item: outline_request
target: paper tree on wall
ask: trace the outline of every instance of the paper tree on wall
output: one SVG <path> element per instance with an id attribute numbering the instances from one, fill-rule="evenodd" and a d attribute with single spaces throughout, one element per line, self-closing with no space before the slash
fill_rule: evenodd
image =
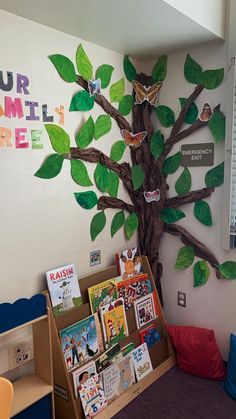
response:
<path id="1" fill-rule="evenodd" d="M 183 204 L 194 203 L 194 216 L 202 223 L 208 227 L 212 226 L 211 210 L 205 199 L 211 195 L 215 188 L 223 184 L 224 170 L 223 162 L 207 172 L 205 176 L 205 187 L 198 190 L 191 190 L 191 173 L 186 166 L 175 184 L 176 196 L 169 198 L 167 179 L 181 166 L 181 152 L 171 153 L 174 146 L 196 131 L 208 126 L 216 143 L 223 141 L 225 133 L 225 118 L 218 105 L 212 110 L 207 104 L 200 114 L 195 103 L 196 99 L 204 89 L 216 89 L 224 78 L 224 69 L 203 71 L 200 65 L 188 54 L 184 66 L 185 79 L 194 85 L 192 94 L 187 98 L 179 98 L 180 110 L 177 119 L 170 107 L 158 104 L 158 96 L 167 74 L 167 55 L 161 56 L 153 67 L 152 75 L 138 74 L 128 55 L 124 59 L 124 70 L 126 78 L 133 84 L 134 91 L 133 95 L 125 95 L 125 83 L 123 78 L 111 85 L 109 89 L 110 101 L 100 93 L 109 86 L 114 68 L 106 64 L 99 66 L 94 75 L 92 65 L 81 44 L 76 51 L 76 64 L 79 75 L 76 74 L 74 64 L 64 55 L 53 55 L 49 57 L 59 74 L 66 82 L 77 83 L 80 88 L 71 100 L 70 111 L 90 111 L 96 102 L 104 112 L 94 121 L 90 115 L 75 137 L 76 147 L 71 146 L 69 135 L 59 126 L 51 124 L 45 126 L 55 153 L 47 157 L 35 176 L 45 179 L 53 178 L 60 173 L 65 158 L 71 160 L 71 176 L 78 185 L 89 187 L 93 185 L 84 162 L 95 163 L 94 179 L 96 187 L 104 194 L 98 198 L 95 191 L 75 192 L 75 199 L 82 208 L 90 209 L 96 206 L 98 211 L 91 220 L 90 229 L 92 241 L 106 226 L 106 209 L 117 209 L 111 222 L 111 237 L 123 227 L 128 240 L 138 230 L 139 245 L 142 253 L 148 256 L 161 298 L 161 289 L 160 280 L 162 273 L 162 265 L 159 259 L 159 248 L 160 240 L 164 232 L 179 237 L 185 246 L 179 249 L 175 267 L 179 269 L 185 269 L 191 266 L 196 256 L 202 259 L 194 263 L 194 286 L 205 285 L 210 275 L 209 263 L 214 269 L 218 278 L 232 279 L 236 277 L 236 262 L 228 261 L 220 264 L 212 252 L 202 243 L 176 222 L 186 216 L 180 208 Z M 109 156 L 89 145 L 110 131 L 113 118 L 121 131 L 121 139 L 113 144 Z M 154 131 L 151 115 L 154 111 L 161 125 L 171 130 L 166 140 L 160 130 Z M 129 194 L 130 202 L 125 202 L 117 197 L 120 180 Z M 132 164 L 121 162 L 126 147 L 129 147 Z M 125 118 L 132 110 L 132 125 Z M 119 104 L 115 108 L 111 103 Z"/>

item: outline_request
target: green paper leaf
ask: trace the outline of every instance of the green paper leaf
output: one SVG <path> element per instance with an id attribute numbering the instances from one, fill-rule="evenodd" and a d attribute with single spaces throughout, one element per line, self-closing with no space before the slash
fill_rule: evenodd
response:
<path id="1" fill-rule="evenodd" d="M 98 67 L 98 69 L 96 71 L 96 79 L 100 78 L 101 80 L 101 86 L 103 89 L 107 87 L 109 85 L 114 67 L 110 65 L 105 64 Z"/>
<path id="2" fill-rule="evenodd" d="M 163 126 L 167 128 L 172 126 L 174 124 L 175 120 L 175 115 L 172 109 L 171 109 L 167 106 L 161 105 L 157 107 L 156 106 L 155 111 L 156 113 L 160 122 L 162 125 Z"/>
<path id="3" fill-rule="evenodd" d="M 97 140 L 102 136 L 109 132 L 110 131 L 112 126 L 111 117 L 108 115 L 100 115 L 97 119 L 95 123 L 95 131 L 94 136 L 95 140 Z"/>
<path id="4" fill-rule="evenodd" d="M 119 185 L 119 179 L 118 175 L 114 172 L 110 171 L 108 175 L 108 192 L 111 197 L 117 197 Z"/>
<path id="5" fill-rule="evenodd" d="M 210 270 L 206 261 L 204 260 L 202 260 L 195 263 L 193 268 L 194 278 L 194 287 L 198 287 L 206 284 L 207 281 L 210 275 Z"/>
<path id="6" fill-rule="evenodd" d="M 123 210 L 118 212 L 114 215 L 111 226 L 111 237 L 113 237 L 118 230 L 124 225 L 125 219 L 125 215 Z"/>
<path id="7" fill-rule="evenodd" d="M 131 62 L 128 56 L 126 55 L 124 58 L 123 62 L 124 72 L 127 79 L 131 82 L 136 79 L 137 73 L 137 72 L 134 66 Z"/>
<path id="8" fill-rule="evenodd" d="M 165 222 L 166 223 L 172 223 L 177 221 L 185 217 L 185 214 L 180 210 L 176 208 L 165 208 L 161 211 L 160 216 L 161 220 Z"/>
<path id="9" fill-rule="evenodd" d="M 98 162 L 96 168 L 94 172 L 94 177 L 96 185 L 101 192 L 107 192 L 108 188 L 108 169 L 103 164 L 99 163 Z"/>
<path id="10" fill-rule="evenodd" d="M 57 153 L 62 154 L 69 153 L 70 149 L 70 138 L 63 128 L 57 125 L 53 124 L 45 124 L 45 127 L 47 131 L 51 144 L 53 148 Z"/>
<path id="11" fill-rule="evenodd" d="M 124 152 L 126 148 L 125 142 L 122 140 L 121 140 L 114 143 L 111 148 L 110 154 L 110 158 L 115 161 L 118 162 L 123 156 Z"/>
<path id="12" fill-rule="evenodd" d="M 52 63 L 63 80 L 70 83 L 74 82 L 77 80 L 77 76 L 75 70 L 74 65 L 66 56 L 58 54 L 53 54 L 55 55 L 50 55 L 49 58 Z"/>
<path id="13" fill-rule="evenodd" d="M 213 187 L 211 188 L 217 187 L 223 184 L 224 180 L 224 162 L 223 162 L 212 169 L 207 172 L 205 176 L 205 181 L 206 187 Z"/>
<path id="14" fill-rule="evenodd" d="M 185 77 L 190 83 L 197 84 L 203 84 L 203 74 L 201 66 L 188 54 L 187 55 L 184 67 L 184 73 Z"/>
<path id="15" fill-rule="evenodd" d="M 195 255 L 194 254 L 194 250 L 192 246 L 185 246 L 181 248 L 180 248 L 178 252 L 177 258 L 175 266 L 176 269 L 181 269 L 179 270 L 185 269 L 191 266 L 194 260 Z"/>
<path id="16" fill-rule="evenodd" d="M 212 222 L 211 211 L 209 206 L 207 202 L 203 201 L 196 201 L 194 207 L 194 214 L 197 219 L 203 224 L 207 226 L 212 226 Z"/>
<path id="17" fill-rule="evenodd" d="M 165 159 L 162 171 L 164 175 L 171 174 L 175 173 L 178 168 L 179 168 L 181 161 L 181 152 L 177 152 L 177 153 Z"/>
<path id="18" fill-rule="evenodd" d="M 152 77 L 155 83 L 158 82 L 162 82 L 165 80 L 167 73 L 167 59 L 168 59 L 167 55 L 164 55 L 160 57 L 155 64 L 152 71 Z"/>
<path id="19" fill-rule="evenodd" d="M 175 183 L 175 189 L 178 195 L 182 195 L 186 194 L 190 191 L 191 187 L 191 174 L 188 168 L 185 167 L 182 173 Z"/>
<path id="20" fill-rule="evenodd" d="M 221 69 L 211 70 L 207 70 L 203 72 L 203 84 L 206 89 L 214 89 L 220 85 L 224 77 L 224 68 L 219 68 Z"/>
<path id="21" fill-rule="evenodd" d="M 192 103 L 189 108 L 184 120 L 185 123 L 188 124 L 192 124 L 197 120 L 198 114 L 198 109 L 196 104 L 194 103 Z M 181 104 L 181 108 L 183 108 L 187 100 L 186 98 L 179 98 L 180 104 Z"/>
<path id="22" fill-rule="evenodd" d="M 33 175 L 35 176 L 44 179 L 50 179 L 55 177 L 60 173 L 64 159 L 61 155 L 57 154 L 53 154 L 48 157 L 45 160 L 38 171 Z"/>
<path id="23" fill-rule="evenodd" d="M 93 184 L 90 179 L 88 174 L 87 169 L 85 165 L 82 161 L 78 160 L 71 160 L 71 175 L 74 181 L 81 186 L 92 186 Z"/>
<path id="24" fill-rule="evenodd" d="M 224 277 L 226 279 L 236 279 L 236 262 L 234 261 L 227 261 L 220 265 L 219 264 L 219 269 L 221 273 Z"/>
<path id="25" fill-rule="evenodd" d="M 71 101 L 69 111 L 87 111 L 91 110 L 94 106 L 94 96 L 90 96 L 88 92 L 85 90 L 81 91 L 80 91 L 74 95 Z"/>
<path id="26" fill-rule="evenodd" d="M 125 233 L 128 240 L 132 237 L 134 233 L 138 228 L 139 224 L 139 220 L 137 214 L 134 212 L 133 211 L 126 219 L 124 225 Z"/>
<path id="27" fill-rule="evenodd" d="M 106 222 L 106 217 L 104 211 L 100 211 L 102 212 L 99 212 L 92 218 L 90 226 L 90 233 L 92 241 L 94 241 L 98 235 L 104 229 Z"/>
<path id="28" fill-rule="evenodd" d="M 129 114 L 131 112 L 134 102 L 134 97 L 130 95 L 125 95 L 121 100 L 119 103 L 118 110 L 121 114 L 125 116 Z"/>
<path id="29" fill-rule="evenodd" d="M 93 140 L 95 129 L 93 118 L 90 116 L 76 135 L 75 140 L 78 147 L 82 149 L 86 148 Z"/>
<path id="30" fill-rule="evenodd" d="M 115 83 L 111 85 L 109 93 L 110 93 L 110 101 L 113 102 L 120 102 L 124 95 L 125 89 L 124 78 L 121 78 L 120 80 Z"/>
<path id="31" fill-rule="evenodd" d="M 150 151 L 156 160 L 157 159 L 161 156 L 164 150 L 164 137 L 160 130 L 157 131 L 157 132 L 152 135 L 150 142 Z"/>
<path id="32" fill-rule="evenodd" d="M 224 114 L 220 111 L 214 111 L 214 112 L 211 118 L 208 123 L 209 128 L 214 138 L 216 144 L 219 143 L 225 139 L 225 129 L 226 119 Z"/>
<path id="33" fill-rule="evenodd" d="M 142 185 L 145 177 L 144 172 L 141 165 L 133 165 L 131 169 L 131 170 L 132 181 L 134 189 L 135 190 L 139 189 Z"/>
<path id="34" fill-rule="evenodd" d="M 82 208 L 87 209 L 92 209 L 97 204 L 98 200 L 96 193 L 93 191 L 85 191 L 87 192 L 82 192 L 74 193 L 75 198 L 77 202 Z"/>
<path id="35" fill-rule="evenodd" d="M 81 76 L 87 81 L 91 80 L 93 76 L 93 68 L 91 63 L 87 55 L 84 50 L 82 45 L 80 44 L 76 52 L 76 62 L 78 71 Z"/>

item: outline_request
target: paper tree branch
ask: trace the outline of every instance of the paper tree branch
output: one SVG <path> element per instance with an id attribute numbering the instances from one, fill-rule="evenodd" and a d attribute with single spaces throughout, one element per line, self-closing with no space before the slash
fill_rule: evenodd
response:
<path id="1" fill-rule="evenodd" d="M 190 234 L 187 230 L 182 227 L 178 225 L 172 224 L 165 224 L 164 229 L 164 231 L 170 234 L 175 236 L 179 236 L 180 240 L 186 245 L 191 246 L 193 246 L 195 255 L 209 262 L 210 264 L 215 270 L 217 278 L 223 278 L 223 277 L 219 270 L 218 265 L 219 267 L 219 263 L 218 261 L 212 252 L 202 243 Z"/>
<path id="2" fill-rule="evenodd" d="M 133 189 L 131 178 L 131 174 L 130 165 L 127 163 L 123 163 L 119 164 L 111 159 L 101 151 L 97 149 L 91 147 L 91 148 L 82 149 L 75 147 L 70 147 L 70 153 L 63 156 L 64 158 L 69 159 L 80 159 L 88 162 L 95 163 L 99 162 L 104 165 L 110 170 L 114 171 L 120 178 L 124 183 L 124 184 L 129 191 Z"/>
<path id="3" fill-rule="evenodd" d="M 168 198 L 166 199 L 165 203 L 165 207 L 176 207 L 185 204 L 191 203 L 205 198 L 210 196 L 214 191 L 216 189 L 212 188 L 203 188 L 201 189 L 192 191 L 186 194 L 179 196 L 179 195 L 174 197 Z"/>
<path id="4" fill-rule="evenodd" d="M 130 214 L 131 213 L 135 211 L 135 209 L 132 205 L 127 203 L 120 199 L 106 196 L 101 196 L 98 201 L 97 208 L 99 210 L 104 210 L 110 208 L 115 208 L 123 210 L 127 210 Z"/>
<path id="5" fill-rule="evenodd" d="M 119 111 L 113 107 L 107 99 L 102 95 L 96 95 L 95 100 L 95 102 L 103 108 L 103 110 L 115 120 L 116 120 L 118 126 L 119 126 L 120 130 L 125 129 L 129 131 L 130 132 L 132 131 L 131 127 L 129 123 Z M 88 91 L 88 83 L 80 76 L 78 76 L 77 83 L 78 84 L 83 88 Z"/>

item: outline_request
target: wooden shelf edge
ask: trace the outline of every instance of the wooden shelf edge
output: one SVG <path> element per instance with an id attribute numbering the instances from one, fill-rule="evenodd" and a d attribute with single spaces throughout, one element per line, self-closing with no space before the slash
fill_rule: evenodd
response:
<path id="1" fill-rule="evenodd" d="M 13 403 L 13 407 L 11 413 L 11 419 L 16 415 L 42 398 L 47 395 L 53 392 L 53 386 L 45 381 L 35 374 L 31 374 L 20 379 L 13 383 L 14 391 Z"/>
<path id="2" fill-rule="evenodd" d="M 22 324 L 14 328 L 8 330 L 0 334 L 1 337 L 3 337 L 18 330 L 28 326 L 30 326 L 35 323 L 40 321 L 43 320 L 47 319 L 48 317 L 47 315 L 43 315 L 43 316 L 38 317 L 28 322 Z"/>
<path id="3" fill-rule="evenodd" d="M 169 358 L 156 368 L 139 382 L 134 385 L 127 391 L 107 406 L 101 413 L 96 416 L 97 419 L 108 419 L 112 418 L 112 417 L 126 406 L 139 395 L 158 379 L 170 369 L 176 365 L 176 357 L 173 353 Z"/>

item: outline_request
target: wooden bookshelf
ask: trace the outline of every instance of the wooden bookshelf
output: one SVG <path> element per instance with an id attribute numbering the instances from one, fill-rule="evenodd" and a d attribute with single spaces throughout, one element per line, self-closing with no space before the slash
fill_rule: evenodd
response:
<path id="1" fill-rule="evenodd" d="M 92 286 L 119 275 L 115 265 L 79 279 L 79 283 L 82 297 L 84 304 L 80 307 L 64 313 L 58 316 L 54 317 L 53 310 L 48 293 L 46 292 L 50 311 L 53 361 L 53 371 L 55 387 L 55 405 L 56 419 L 84 419 L 84 414 L 83 409 L 79 398 L 75 398 L 72 373 L 67 371 L 61 346 L 59 335 L 59 331 L 84 318 L 91 315 L 87 289 Z M 110 403 L 101 413 L 96 416 L 99 419 L 109 419 L 117 413 L 167 371 L 175 365 L 176 361 L 174 352 L 166 330 L 164 316 L 155 285 L 154 279 L 149 265 L 147 257 L 143 256 L 142 261 L 144 269 L 151 281 L 153 290 L 156 294 L 159 308 L 159 316 L 151 323 L 155 323 L 161 336 L 161 340 L 151 347 L 149 351 L 153 367 L 153 371 L 115 400 Z M 126 311 L 129 334 L 120 344 L 121 348 L 130 342 L 134 343 L 136 347 L 140 345 L 139 331 L 136 327 L 135 317 L 133 307 Z"/>

